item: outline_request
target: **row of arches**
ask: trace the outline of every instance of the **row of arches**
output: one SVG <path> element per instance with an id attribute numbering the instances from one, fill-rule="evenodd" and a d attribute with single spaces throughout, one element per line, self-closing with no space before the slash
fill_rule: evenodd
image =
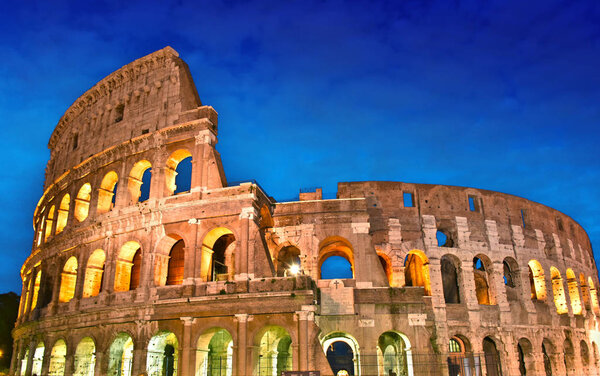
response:
<path id="1" fill-rule="evenodd" d="M 47 212 L 45 206 L 36 218 L 35 229 L 36 233 L 35 242 L 36 247 L 47 241 L 51 236 L 61 233 L 67 225 L 71 214 L 78 222 L 82 222 L 88 217 L 92 200 L 93 190 L 91 182 L 85 182 L 80 187 L 72 201 L 70 193 L 66 193 L 55 203 L 49 206 Z M 192 167 L 192 154 L 186 149 L 180 149 L 173 152 L 168 158 L 164 169 L 165 181 L 164 192 L 165 196 L 186 192 L 191 189 Z M 150 189 L 152 177 L 152 163 L 144 158 L 136 162 L 131 169 L 129 174 L 125 181 L 121 180 L 121 184 L 125 184 L 129 197 L 129 204 L 146 201 L 150 196 Z M 111 211 L 116 204 L 117 190 L 120 180 L 116 171 L 111 170 L 104 175 L 97 189 L 97 203 L 96 214 L 102 214 Z"/>

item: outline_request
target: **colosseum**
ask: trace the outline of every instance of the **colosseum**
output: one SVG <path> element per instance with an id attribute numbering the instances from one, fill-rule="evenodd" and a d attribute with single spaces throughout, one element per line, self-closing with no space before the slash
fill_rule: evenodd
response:
<path id="1" fill-rule="evenodd" d="M 23 286 L 10 375 L 229 376 L 317 375 L 392 376 L 599 375 L 600 311 L 596 286 L 600 286 L 589 237 L 579 224 L 561 212 L 516 196 L 474 188 L 378 181 L 339 183 L 336 199 L 323 199 L 321 189 L 300 192 L 297 202 L 277 202 L 255 182 L 227 183 L 217 146 L 218 127 L 216 110 L 201 103 L 187 65 L 172 48 L 167 47 L 120 68 L 87 91 L 70 106 L 50 136 L 44 191 L 32 217 L 35 233 L 31 253 L 21 268 Z"/>

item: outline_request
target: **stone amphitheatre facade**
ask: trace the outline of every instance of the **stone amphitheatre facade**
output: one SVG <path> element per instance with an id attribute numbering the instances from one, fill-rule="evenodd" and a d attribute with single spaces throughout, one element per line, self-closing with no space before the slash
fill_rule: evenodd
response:
<path id="1" fill-rule="evenodd" d="M 216 110 L 201 103 L 187 66 L 169 46 L 120 68 L 82 95 L 63 115 L 49 141 L 51 156 L 47 166 L 44 192 L 34 213 L 35 237 L 31 253 L 22 266 L 23 291 L 14 341 L 11 375 L 197 375 L 277 375 L 284 371 L 320 371 L 322 375 L 598 375 L 599 282 L 589 239 L 584 229 L 571 218 L 549 207 L 510 195 L 473 188 L 393 182 L 339 183 L 336 199 L 323 199 L 320 190 L 300 193 L 298 202 L 277 202 L 255 182 L 228 184 L 216 147 L 218 130 Z M 181 171 L 184 164 L 192 167 L 188 180 Z"/>

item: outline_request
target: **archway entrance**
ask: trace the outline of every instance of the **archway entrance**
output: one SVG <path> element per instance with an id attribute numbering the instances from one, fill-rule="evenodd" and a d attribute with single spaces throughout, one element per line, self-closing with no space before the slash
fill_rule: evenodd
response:
<path id="1" fill-rule="evenodd" d="M 58 339 L 52 348 L 51 352 L 49 370 L 49 376 L 64 376 L 65 360 L 67 349 L 66 344 L 63 339 Z"/>
<path id="2" fill-rule="evenodd" d="M 359 355 L 359 349 L 356 340 L 346 333 L 332 333 L 326 337 L 322 342 L 325 354 L 334 376 L 342 376 L 346 375 L 353 376 L 359 376 L 360 372 Z"/>
<path id="3" fill-rule="evenodd" d="M 170 332 L 163 332 L 152 337 L 148 346 L 147 357 L 147 370 L 148 376 L 173 376 L 177 375 L 178 357 L 178 342 L 176 336 Z"/>
<path id="4" fill-rule="evenodd" d="M 86 337 L 81 340 L 77 346 L 74 359 L 74 376 L 93 376 L 95 367 L 95 343 L 90 337 Z"/>
<path id="5" fill-rule="evenodd" d="M 213 328 L 201 335 L 197 342 L 196 363 L 196 376 L 232 376 L 233 343 L 232 336 L 227 330 L 219 328 Z"/>
<path id="6" fill-rule="evenodd" d="M 500 359 L 495 342 L 491 338 L 487 337 L 483 341 L 483 348 L 485 360 L 486 376 L 502 376 Z"/>
<path id="7" fill-rule="evenodd" d="M 260 336 L 258 360 L 258 375 L 263 376 L 275 376 L 280 375 L 282 371 L 292 370 L 292 350 L 291 345 L 292 341 L 290 336 L 286 329 L 278 326 L 271 326 L 261 330 L 262 336 Z"/>
<path id="8" fill-rule="evenodd" d="M 132 370 L 133 353 L 134 347 L 132 338 L 127 333 L 119 333 L 111 345 L 109 351 L 109 365 L 108 374 L 116 376 L 131 376 Z"/>
<path id="9" fill-rule="evenodd" d="M 412 376 L 412 369 L 410 349 L 410 344 L 405 336 L 393 331 L 389 331 L 382 334 L 378 340 L 378 361 L 379 375 Z"/>

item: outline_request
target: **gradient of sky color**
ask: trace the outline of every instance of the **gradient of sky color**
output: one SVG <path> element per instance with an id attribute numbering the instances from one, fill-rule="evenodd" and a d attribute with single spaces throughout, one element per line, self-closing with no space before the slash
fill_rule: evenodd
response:
<path id="1" fill-rule="evenodd" d="M 214 106 L 220 115 L 218 146 L 229 181 L 254 178 L 277 200 L 294 199 L 301 187 L 322 186 L 328 197 L 334 197 L 338 181 L 385 180 L 470 186 L 514 194 L 551 206 L 575 218 L 589 233 L 593 246 L 600 247 L 600 160 L 598 154 L 600 139 L 600 3 L 596 1 L 364 1 L 181 1 L 177 2 L 129 1 L 1 1 L 0 5 L 0 84 L 1 154 L 3 181 L 0 198 L 0 228 L 3 244 L 0 268 L 0 292 L 21 291 L 19 269 L 31 250 L 33 209 L 42 193 L 45 164 L 50 156 L 46 144 L 58 120 L 73 101 L 106 75 L 137 58 L 170 44 L 189 65 L 203 103 Z"/>

